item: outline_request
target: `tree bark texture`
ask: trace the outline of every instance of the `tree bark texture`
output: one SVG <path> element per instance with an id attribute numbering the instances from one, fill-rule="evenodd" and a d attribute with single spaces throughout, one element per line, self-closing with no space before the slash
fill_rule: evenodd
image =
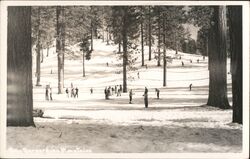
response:
<path id="1" fill-rule="evenodd" d="M 40 77 L 41 77 L 40 75 L 41 71 L 40 67 L 41 63 L 40 60 L 41 62 L 40 58 L 41 54 L 40 56 L 40 49 L 41 51 L 40 46 L 41 48 L 40 41 L 41 34 L 40 27 L 40 7 L 38 7 L 38 11 L 37 16 L 38 16 L 37 20 L 38 20 L 37 22 L 38 28 L 37 32 L 38 30 L 37 38 L 36 53 L 37 53 L 36 56 L 36 75 L 37 79 L 36 82 L 36 86 L 40 86 Z"/>
<path id="2" fill-rule="evenodd" d="M 56 42 L 56 50 L 58 58 L 58 94 L 62 94 L 63 90 L 63 81 L 62 83 L 63 79 L 63 58 L 62 41 L 62 10 L 61 6 L 57 6 L 56 11 L 56 20 L 57 24 L 56 31 L 57 35 Z"/>
<path id="3" fill-rule="evenodd" d="M 231 64 L 232 84 L 233 106 L 233 122 L 239 123 L 242 124 L 242 110 L 243 100 L 242 91 L 243 83 L 242 85 L 243 80 L 243 76 L 242 71 L 243 67 L 242 58 L 242 13 L 242 7 L 240 6 L 230 6 L 229 9 L 229 20 L 230 38 L 231 60 Z"/>
<path id="4" fill-rule="evenodd" d="M 143 40 L 144 39 L 144 33 L 143 33 L 143 20 L 141 19 L 141 54 L 142 54 L 142 59 L 141 60 L 143 60 L 141 61 L 142 62 L 142 66 L 144 66 L 144 40 Z M 141 17 L 142 18 L 142 17 Z"/>
<path id="5" fill-rule="evenodd" d="M 158 55 L 157 66 L 161 66 L 160 62 L 161 60 L 161 55 L 160 50 L 161 52 L 161 40 L 160 42 L 161 36 L 161 32 L 160 25 L 161 27 L 160 20 L 160 14 L 159 12 L 158 23 L 157 21 L 158 29 Z"/>
<path id="6" fill-rule="evenodd" d="M 91 51 L 95 50 L 93 48 L 93 23 L 91 19 Z"/>
<path id="7" fill-rule="evenodd" d="M 151 26 L 152 28 L 151 21 L 151 8 L 149 5 L 149 10 L 148 23 L 149 21 L 148 25 L 149 31 L 148 29 L 148 34 L 149 38 L 148 36 L 149 46 L 149 61 L 151 61 L 151 46 L 152 44 L 151 35 L 152 37 L 151 32 Z"/>
<path id="8" fill-rule="evenodd" d="M 126 69 L 128 57 L 127 59 L 127 45 L 128 41 L 127 28 L 127 9 L 128 8 L 124 7 L 123 23 L 122 29 L 123 47 L 123 92 L 126 93 L 127 91 L 127 71 Z"/>
<path id="9" fill-rule="evenodd" d="M 163 55 L 164 53 L 163 58 L 163 86 L 166 86 L 166 38 L 165 23 L 165 17 L 164 15 L 163 22 Z"/>
<path id="10" fill-rule="evenodd" d="M 213 23 L 214 23 L 211 27 L 209 34 L 209 67 L 210 65 L 209 74 L 209 95 L 207 105 L 217 107 L 222 109 L 226 109 L 230 108 L 227 95 L 227 73 L 226 66 L 227 62 L 226 43 L 226 7 L 224 6 L 216 6 L 212 8 L 214 8 Z"/>
<path id="11" fill-rule="evenodd" d="M 32 64 L 31 41 L 31 7 L 17 6 L 8 6 L 8 16 L 7 29 L 8 27 L 7 36 L 7 126 L 34 126 L 33 117 L 32 115 L 33 107 L 32 78 Z"/>
<path id="12" fill-rule="evenodd" d="M 65 9 L 66 8 L 62 7 L 62 40 L 61 38 L 62 42 L 62 49 L 61 47 L 62 51 L 62 65 L 63 73 L 62 77 L 63 75 L 62 80 L 62 85 L 64 89 L 64 68 L 65 54 L 65 35 L 66 37 L 65 33 L 66 34 L 65 30 L 66 32 L 65 27 Z"/>

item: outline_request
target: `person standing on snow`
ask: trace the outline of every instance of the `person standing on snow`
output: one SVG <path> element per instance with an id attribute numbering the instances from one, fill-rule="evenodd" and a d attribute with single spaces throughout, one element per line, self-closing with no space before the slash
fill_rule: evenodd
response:
<path id="1" fill-rule="evenodd" d="M 67 87 L 66 90 L 67 91 L 65 91 L 67 95 L 68 99 L 69 97 L 69 91 Z"/>
<path id="2" fill-rule="evenodd" d="M 45 90 L 46 88 L 45 95 L 45 99 L 48 100 L 49 100 L 49 93 L 48 86 L 46 86 Z"/>
<path id="3" fill-rule="evenodd" d="M 91 94 L 93 94 L 93 88 L 91 86 L 90 93 Z"/>
<path id="4" fill-rule="evenodd" d="M 75 91 L 75 97 L 79 98 L 78 97 L 78 92 L 79 90 L 76 86 Z"/>
<path id="5" fill-rule="evenodd" d="M 132 96 L 133 94 L 132 89 L 130 89 L 129 94 L 129 104 L 132 104 Z"/>
<path id="6" fill-rule="evenodd" d="M 155 91 L 157 95 L 157 99 L 159 99 L 160 90 L 157 88 L 156 87 Z"/>
<path id="7" fill-rule="evenodd" d="M 120 92 L 122 92 L 122 85 L 120 85 Z"/>
<path id="8" fill-rule="evenodd" d="M 53 100 L 52 97 L 52 88 L 50 86 L 49 90 L 50 94 L 50 100 L 52 101 Z"/>
<path id="9" fill-rule="evenodd" d="M 145 86 L 144 96 L 143 94 L 144 98 L 144 100 L 145 108 L 148 108 L 148 90 Z"/>
<path id="10" fill-rule="evenodd" d="M 104 90 L 105 97 L 106 101 L 108 98 L 108 91 L 106 86 Z"/>
<path id="11" fill-rule="evenodd" d="M 192 88 L 192 82 L 189 86 L 189 89 L 191 92 Z"/>

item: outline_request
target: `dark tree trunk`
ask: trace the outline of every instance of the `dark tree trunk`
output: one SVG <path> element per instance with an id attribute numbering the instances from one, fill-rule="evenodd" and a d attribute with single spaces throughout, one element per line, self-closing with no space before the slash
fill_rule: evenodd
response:
<path id="1" fill-rule="evenodd" d="M 215 6 L 214 9 L 214 13 L 213 18 L 214 24 L 211 28 L 209 36 L 209 63 L 210 67 L 209 72 L 209 95 L 207 105 L 218 107 L 222 109 L 226 109 L 230 108 L 227 96 L 227 78 L 226 63 L 227 59 L 226 46 L 226 8 L 223 6 L 217 7 L 219 6 Z"/>
<path id="2" fill-rule="evenodd" d="M 85 77 L 85 53 L 83 51 L 83 77 Z"/>
<path id="3" fill-rule="evenodd" d="M 48 58 L 49 54 L 49 46 L 47 46 L 47 55 L 46 55 Z"/>
<path id="4" fill-rule="evenodd" d="M 7 36 L 7 126 L 35 126 L 33 120 L 32 112 L 33 110 L 33 104 L 32 81 L 32 64 L 31 41 L 31 7 L 17 6 L 19 7 L 9 6 L 8 9 L 8 20 L 7 29 L 8 27 Z"/>
<path id="5" fill-rule="evenodd" d="M 63 74 L 62 77 L 63 75 L 62 80 L 62 85 L 64 88 L 64 67 L 65 53 L 65 33 L 66 35 L 65 30 L 65 9 L 66 8 L 62 7 L 62 40 L 61 38 L 62 42 L 62 49 L 61 47 L 62 51 L 62 64 Z"/>
<path id="6" fill-rule="evenodd" d="M 122 31 L 123 45 L 123 92 L 126 93 L 127 91 L 127 70 L 126 72 L 127 60 L 128 60 L 127 57 L 127 44 L 128 40 L 127 33 L 127 9 L 128 8 L 124 7 L 124 11 Z"/>
<path id="7" fill-rule="evenodd" d="M 177 31 L 175 33 L 175 54 L 178 54 L 178 44 Z"/>
<path id="8" fill-rule="evenodd" d="M 93 23 L 91 19 L 91 51 L 93 51 Z"/>
<path id="9" fill-rule="evenodd" d="M 118 49 L 119 54 L 121 51 L 121 40 L 119 40 Z"/>
<path id="10" fill-rule="evenodd" d="M 206 41 L 206 54 L 208 58 L 209 56 L 209 39 L 207 34 Z M 209 57 L 208 60 L 208 71 L 210 66 L 209 64 L 210 62 L 209 61 Z"/>
<path id="11" fill-rule="evenodd" d="M 38 7 L 38 14 L 37 12 L 38 19 L 37 17 L 38 21 L 37 20 L 38 29 L 37 40 L 36 51 L 37 55 L 36 53 L 36 75 L 37 79 L 36 82 L 36 86 L 42 86 L 40 85 L 40 81 L 41 75 L 40 77 L 41 72 L 40 65 L 41 65 L 40 52 L 41 49 L 40 48 L 41 45 L 40 44 L 41 31 L 40 30 L 40 7 Z"/>
<path id="12" fill-rule="evenodd" d="M 141 63 L 142 61 L 142 66 L 144 66 L 144 36 L 143 29 L 143 25 L 142 14 L 141 17 L 141 51 L 142 57 L 141 61 L 142 59 Z"/>
<path id="13" fill-rule="evenodd" d="M 149 61 L 151 61 L 151 44 L 152 46 L 151 41 L 152 43 L 151 36 L 151 8 L 149 5 L 149 13 L 148 20 L 149 24 L 148 22 L 149 27 L 148 25 L 149 28 L 148 33 L 149 49 Z"/>
<path id="14" fill-rule="evenodd" d="M 85 57 L 84 48 L 83 51 L 83 77 L 85 77 Z M 82 41 L 83 45 L 85 43 L 83 39 Z M 86 36 L 85 38 L 87 38 Z"/>
<path id="15" fill-rule="evenodd" d="M 165 17 L 164 15 L 163 22 L 163 86 L 166 86 L 166 38 L 165 23 Z"/>
<path id="16" fill-rule="evenodd" d="M 41 63 L 43 63 L 44 57 L 43 50 L 43 46 L 41 46 L 41 51 L 40 49 L 41 53 Z"/>
<path id="17" fill-rule="evenodd" d="M 57 6 L 56 11 L 56 17 L 57 25 L 56 30 L 57 34 L 56 38 L 57 36 L 56 43 L 56 50 L 58 58 L 58 94 L 62 94 L 63 90 L 63 58 L 62 41 L 62 17 L 61 13 L 62 15 L 62 10 L 61 6 Z"/>
<path id="18" fill-rule="evenodd" d="M 229 9 L 229 20 L 230 38 L 231 60 L 231 64 L 232 84 L 233 106 L 233 122 L 239 123 L 242 124 L 242 100 L 243 102 L 242 89 L 243 85 L 242 84 L 243 80 L 242 73 L 243 66 L 242 65 L 242 18 L 242 7 L 240 6 L 230 6 Z"/>
<path id="19" fill-rule="evenodd" d="M 109 28 L 107 26 L 107 45 L 109 45 Z"/>
<path id="20" fill-rule="evenodd" d="M 158 23 L 157 21 L 158 25 L 158 55 L 157 66 L 161 66 L 160 62 L 161 60 L 161 52 L 160 54 L 161 48 L 161 40 L 160 42 L 161 36 L 161 31 L 160 26 L 161 28 L 160 24 L 161 26 L 160 21 L 160 14 L 159 12 Z"/>

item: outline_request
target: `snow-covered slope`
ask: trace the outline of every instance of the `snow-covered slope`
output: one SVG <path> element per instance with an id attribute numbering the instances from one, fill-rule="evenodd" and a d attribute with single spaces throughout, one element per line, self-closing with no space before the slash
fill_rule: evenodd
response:
<path id="1" fill-rule="evenodd" d="M 117 45 L 108 45 L 100 40 L 94 40 L 94 49 L 91 60 L 85 60 L 86 77 L 82 77 L 82 55 L 76 45 L 69 48 L 74 54 L 67 54 L 65 61 L 65 72 L 64 79 L 65 89 L 70 87 L 71 83 L 79 89 L 79 98 L 69 98 L 65 94 L 57 94 L 57 55 L 54 53 L 56 48 L 51 48 L 49 57 L 44 57 L 44 61 L 41 65 L 41 87 L 35 87 L 36 77 L 33 78 L 33 90 L 34 108 L 39 108 L 44 110 L 44 118 L 35 118 L 37 128 L 8 128 L 8 137 L 7 139 L 9 151 L 18 150 L 28 151 L 27 149 L 47 151 L 60 151 L 105 152 L 237 152 L 241 151 L 242 143 L 242 129 L 241 125 L 231 124 L 232 116 L 232 110 L 222 110 L 210 107 L 205 105 L 208 97 L 208 81 L 207 56 L 204 61 L 202 56 L 179 53 L 182 57 L 181 59 L 174 59 L 167 67 L 167 87 L 162 87 L 163 71 L 162 66 L 157 68 L 157 61 L 153 57 L 151 61 L 148 61 L 148 50 L 145 46 L 145 62 L 148 68 L 140 66 L 140 53 L 136 65 L 138 70 L 128 72 L 128 89 L 133 89 L 134 94 L 132 104 L 129 104 L 128 93 L 122 93 L 121 98 L 114 95 L 110 97 L 110 100 L 105 100 L 104 91 L 105 87 L 122 84 L 122 73 L 117 73 L 122 71 L 122 67 L 118 65 L 122 62 L 116 53 Z M 52 86 L 53 94 L 53 101 L 45 101 L 45 87 L 48 83 Z M 149 109 L 144 109 L 143 93 L 145 86 L 149 89 Z M 231 79 L 228 75 L 228 95 L 231 103 Z M 160 89 L 160 99 L 157 99 L 154 91 L 155 87 Z M 167 50 L 167 56 L 175 56 L 175 51 Z M 191 92 L 188 87 L 191 82 L 194 85 Z M 90 88 L 93 88 L 93 94 L 90 94 Z M 182 60 L 185 64 L 183 68 L 181 64 Z M 35 65 L 33 65 L 33 72 L 35 72 Z M 136 75 L 140 72 L 140 78 Z"/>

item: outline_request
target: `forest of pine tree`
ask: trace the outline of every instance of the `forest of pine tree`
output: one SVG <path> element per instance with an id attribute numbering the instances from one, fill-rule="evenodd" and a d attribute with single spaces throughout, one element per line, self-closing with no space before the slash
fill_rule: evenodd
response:
<path id="1" fill-rule="evenodd" d="M 45 56 L 49 57 L 49 49 L 55 45 L 58 63 L 58 68 L 57 72 L 58 78 L 58 94 L 64 93 L 64 83 L 65 55 L 70 53 L 67 47 L 74 44 L 81 44 L 83 71 L 83 78 L 86 78 L 86 73 L 88 69 L 85 65 L 85 60 L 91 60 L 91 54 L 99 47 L 94 45 L 93 39 L 101 39 L 109 45 L 113 43 L 118 46 L 116 52 L 122 60 L 122 80 L 123 93 L 128 92 L 128 73 L 133 66 L 135 61 L 140 61 L 142 67 L 146 67 L 145 59 L 152 60 L 156 55 L 157 59 L 155 66 L 162 67 L 163 87 L 167 86 L 168 50 L 174 50 L 177 55 L 181 52 L 193 54 L 200 54 L 209 57 L 209 88 L 207 105 L 224 109 L 231 108 L 228 101 L 227 92 L 227 75 L 226 66 L 228 54 L 227 47 L 230 46 L 231 56 L 231 65 L 233 97 L 233 122 L 242 123 L 242 17 L 242 8 L 237 6 L 225 7 L 227 6 L 194 6 L 190 7 L 178 6 L 45 6 L 36 6 L 32 7 L 8 7 L 8 102 L 7 106 L 8 110 L 8 117 L 7 121 L 8 125 L 24 126 L 33 125 L 32 110 L 32 96 L 31 69 L 32 65 L 30 60 L 33 54 L 36 58 L 36 82 L 35 86 L 40 86 L 42 62 Z M 183 26 L 187 24 L 199 27 L 197 40 L 191 38 L 189 30 Z M 137 52 L 141 54 L 140 58 L 134 59 L 133 54 Z M 11 90 L 12 86 L 19 88 L 18 91 Z M 149 57 L 144 56 L 145 51 L 149 51 Z M 42 50 L 46 48 L 48 50 L 44 56 Z M 228 27 L 230 31 L 229 37 L 227 31 Z M 153 47 L 158 48 L 153 51 Z M 24 91 L 21 95 L 19 91 Z"/>

